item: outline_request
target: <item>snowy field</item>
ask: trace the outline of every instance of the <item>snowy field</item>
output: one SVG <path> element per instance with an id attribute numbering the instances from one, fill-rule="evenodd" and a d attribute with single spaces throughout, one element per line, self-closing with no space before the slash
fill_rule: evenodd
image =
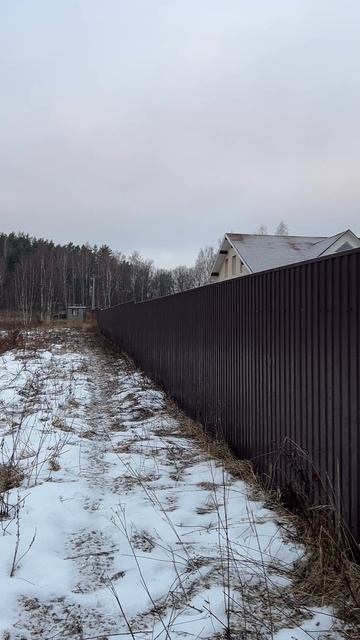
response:
<path id="1" fill-rule="evenodd" d="M 4 640 L 117 638 L 146 640 L 223 638 L 265 640 L 334 640 L 342 637 L 328 608 L 298 607 L 292 597 L 292 567 L 301 560 L 304 550 L 284 537 L 281 517 L 251 498 L 251 488 L 228 473 L 220 462 L 210 458 L 195 440 L 186 436 L 168 408 L 165 397 L 140 374 L 127 366 L 125 361 L 104 351 L 91 333 L 66 329 L 58 332 L 44 332 L 45 340 L 33 333 L 31 339 L 39 344 L 24 349 L 7 351 L 0 358 L 0 431 L 1 453 L 0 503 L 2 536 L 0 540 L 0 638 Z"/>

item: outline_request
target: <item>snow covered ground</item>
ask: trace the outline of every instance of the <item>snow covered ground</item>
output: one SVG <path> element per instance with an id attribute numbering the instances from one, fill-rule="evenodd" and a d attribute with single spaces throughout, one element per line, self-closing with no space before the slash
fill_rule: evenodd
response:
<path id="1" fill-rule="evenodd" d="M 116 638 L 135 639 L 220 638 L 294 640 L 341 638 L 329 609 L 298 608 L 291 597 L 291 568 L 302 556 L 304 550 L 284 537 L 280 517 L 250 497 L 251 490 L 245 483 L 229 475 L 221 463 L 209 457 L 194 439 L 186 437 L 168 408 L 165 397 L 150 382 L 120 359 L 101 349 L 91 333 L 67 329 L 46 333 L 46 343 L 41 347 L 9 351 L 0 357 L 0 469 L 11 470 L 9 491 L 3 481 L 0 503 L 2 536 L 0 540 L 0 636 L 3 640 Z"/>

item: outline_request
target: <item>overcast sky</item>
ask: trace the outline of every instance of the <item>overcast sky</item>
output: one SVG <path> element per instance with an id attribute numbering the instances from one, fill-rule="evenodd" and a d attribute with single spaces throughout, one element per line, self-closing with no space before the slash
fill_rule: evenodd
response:
<path id="1" fill-rule="evenodd" d="M 284 218 L 292 235 L 328 235 L 349 227 L 360 235 L 360 0 L 0 0 L 0 231 L 20 231 L 64 242 L 105 244 L 126 253 L 136 249 L 162 267 L 192 262 L 200 246 L 214 244 L 227 231 L 251 233 L 264 223 L 270 232 Z"/>

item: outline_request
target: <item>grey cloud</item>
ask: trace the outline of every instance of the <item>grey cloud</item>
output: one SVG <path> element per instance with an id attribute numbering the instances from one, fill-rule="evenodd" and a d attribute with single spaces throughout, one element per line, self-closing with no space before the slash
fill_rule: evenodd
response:
<path id="1" fill-rule="evenodd" d="M 84 0 L 76 3 L 54 2 L 52 12 L 45 3 L 28 2 L 32 5 L 43 5 L 36 18 L 28 14 L 16 31 L 16 15 L 21 18 L 22 2 L 8 10 L 8 34 L 0 46 L 0 72 L 4 97 L 0 105 L 0 212 L 2 229 L 8 231 L 14 228 L 63 241 L 106 243 L 127 253 L 136 248 L 164 265 L 192 260 L 201 244 L 215 244 L 225 230 L 253 232 L 262 222 L 272 229 L 284 217 L 292 233 L 327 234 L 349 226 L 360 234 L 358 169 L 360 157 L 358 58 L 360 53 L 357 31 L 360 9 L 356 2 L 293 1 L 215 2 L 161 1 L 128 3 L 108 2 L 105 9 Z M 26 46 L 19 50 L 19 30 Z"/>

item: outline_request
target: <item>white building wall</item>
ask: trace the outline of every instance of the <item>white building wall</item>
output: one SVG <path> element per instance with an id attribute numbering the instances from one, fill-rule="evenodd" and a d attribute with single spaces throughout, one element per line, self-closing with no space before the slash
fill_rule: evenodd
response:
<path id="1" fill-rule="evenodd" d="M 249 271 L 241 261 L 238 255 L 232 247 L 229 247 L 228 252 L 224 257 L 222 265 L 219 272 L 219 276 L 215 279 L 218 281 L 223 281 L 223 280 L 250 274 Z"/>
<path id="2" fill-rule="evenodd" d="M 343 235 L 328 249 L 321 255 L 330 255 L 342 249 L 342 247 L 345 243 L 349 243 L 350 247 L 354 249 L 360 247 L 360 241 L 352 232 L 348 231 Z"/>

